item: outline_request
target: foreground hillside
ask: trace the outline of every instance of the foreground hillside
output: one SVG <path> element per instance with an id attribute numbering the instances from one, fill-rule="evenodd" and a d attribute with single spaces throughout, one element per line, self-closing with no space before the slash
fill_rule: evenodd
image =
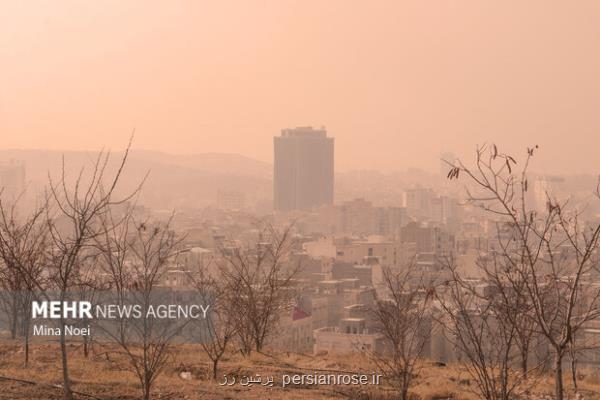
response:
<path id="1" fill-rule="evenodd" d="M 249 358 L 244 358 L 237 354 L 229 355 L 220 366 L 220 382 L 224 382 L 222 375 L 226 373 L 231 377 L 273 377 L 273 387 L 259 384 L 222 386 L 210 379 L 210 364 L 199 348 L 192 346 L 181 346 L 161 376 L 157 380 L 154 392 L 154 399 L 328 399 L 396 399 L 390 387 L 384 381 L 379 385 L 349 386 L 341 385 L 300 385 L 282 388 L 282 375 L 323 374 L 373 373 L 372 367 L 367 360 L 357 356 L 347 357 L 326 355 L 317 356 L 278 353 L 274 355 L 256 354 Z M 10 342 L 4 341 L 0 346 L 0 399 L 60 399 L 61 375 L 58 346 L 54 344 L 37 344 L 33 346 L 29 368 L 23 368 L 23 353 L 21 348 Z M 109 349 L 95 345 L 87 360 L 83 355 L 82 348 L 71 344 L 71 373 L 74 390 L 82 393 L 76 398 L 115 399 L 136 399 L 140 398 L 136 378 L 121 358 Z M 441 366 L 426 362 L 415 381 L 413 392 L 416 400 L 449 399 L 475 400 L 479 397 L 473 394 L 474 384 L 465 372 L 456 366 Z M 600 400 L 600 375 L 583 374 L 580 385 L 583 389 L 584 399 Z M 528 399 L 552 399 L 546 394 L 551 392 L 552 381 L 541 377 L 538 382 L 530 385 L 532 394 L 522 396 Z"/>

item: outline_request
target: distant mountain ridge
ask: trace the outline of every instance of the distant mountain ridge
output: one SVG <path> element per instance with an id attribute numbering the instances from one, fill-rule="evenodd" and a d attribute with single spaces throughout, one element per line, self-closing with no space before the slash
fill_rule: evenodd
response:
<path id="1" fill-rule="evenodd" d="M 149 174 L 142 191 L 142 200 L 144 204 L 155 208 L 192 207 L 216 204 L 218 190 L 236 190 L 247 194 L 251 198 L 270 198 L 272 189 L 271 183 L 273 171 L 271 164 L 236 154 L 205 153 L 185 155 L 174 155 L 158 151 L 140 150 L 135 149 L 130 152 L 123 176 L 119 185 L 121 191 L 125 193 L 137 187 L 147 173 Z M 0 164 L 13 160 L 23 161 L 25 165 L 27 185 L 35 192 L 47 185 L 49 172 L 54 177 L 60 174 L 63 155 L 68 176 L 75 177 L 83 166 L 89 172 L 99 153 L 98 151 L 68 151 L 17 149 L 0 150 Z M 107 176 L 111 175 L 123 155 L 122 151 L 111 152 Z"/>
<path id="2" fill-rule="evenodd" d="M 193 169 L 202 171 L 236 175 L 247 175 L 264 177 L 272 175 L 272 164 L 234 153 L 217 153 L 213 152 L 192 154 L 173 154 L 154 150 L 132 149 L 130 153 L 130 161 L 141 160 L 152 163 L 165 164 Z M 45 164 L 46 160 L 50 164 L 56 162 L 60 164 L 63 154 L 68 164 L 86 164 L 98 155 L 98 151 L 51 150 L 35 149 L 0 149 L 0 161 L 5 162 L 12 159 L 25 161 L 26 164 L 30 164 L 34 170 L 39 168 L 39 164 Z M 122 156 L 122 151 L 111 152 L 113 158 L 118 158 Z M 58 165 L 48 165 L 49 169 L 55 169 Z"/>

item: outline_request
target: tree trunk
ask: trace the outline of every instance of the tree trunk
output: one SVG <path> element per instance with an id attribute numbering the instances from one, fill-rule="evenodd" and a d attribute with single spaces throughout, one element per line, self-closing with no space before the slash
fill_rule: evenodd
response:
<path id="1" fill-rule="evenodd" d="M 577 377 L 577 360 L 574 354 L 571 357 L 571 366 L 572 380 L 575 394 L 576 393 L 578 392 Z"/>
<path id="2" fill-rule="evenodd" d="M 83 345 L 84 357 L 87 358 L 89 357 L 89 340 L 87 336 L 84 336 L 83 339 Z"/>
<path id="3" fill-rule="evenodd" d="M 219 359 L 217 358 L 216 357 L 213 361 L 213 379 L 215 380 L 217 379 L 218 365 Z"/>
<path id="4" fill-rule="evenodd" d="M 13 297 L 12 311 L 11 309 L 12 314 L 11 319 L 11 337 L 14 341 L 15 340 L 17 336 L 18 316 L 18 308 L 16 296 L 15 294 Z"/>
<path id="5" fill-rule="evenodd" d="M 404 372 L 402 376 L 402 382 L 401 395 L 400 399 L 403 400 L 407 400 L 409 399 L 408 395 L 409 383 L 409 378 L 407 374 L 409 373 L 405 372 Z"/>
<path id="6" fill-rule="evenodd" d="M 66 400 L 72 400 L 73 398 L 69 380 L 67 350 L 65 332 L 65 324 L 63 319 L 61 319 L 60 327 L 61 331 L 60 336 L 61 358 L 62 363 L 63 385 L 63 390 L 64 396 L 62 397 Z"/>
<path id="7" fill-rule="evenodd" d="M 248 357 L 250 356 L 253 349 L 253 345 L 252 340 L 244 336 L 240 335 L 240 348 L 241 352 L 244 357 Z"/>
<path id="8" fill-rule="evenodd" d="M 528 354 L 529 352 L 527 348 L 523 348 L 521 354 L 521 368 L 523 376 L 525 380 L 528 378 Z"/>
<path id="9" fill-rule="evenodd" d="M 146 373 L 144 377 L 143 397 L 143 400 L 151 400 L 150 390 L 151 388 L 151 383 L 147 373 Z"/>
<path id="10" fill-rule="evenodd" d="M 501 384 L 500 391 L 500 396 L 502 400 L 509 400 L 508 387 L 509 383 L 508 382 L 508 377 L 509 373 L 508 368 L 508 354 L 506 354 L 505 357 L 505 362 L 503 363 L 500 384 Z"/>
<path id="11" fill-rule="evenodd" d="M 30 326 L 30 316 L 27 314 L 25 314 L 21 328 L 23 332 L 22 333 L 22 334 L 24 338 L 24 353 L 25 361 L 24 359 L 25 367 L 29 366 L 28 365 L 29 361 L 29 338 L 30 334 L 29 330 Z"/>
<path id="12" fill-rule="evenodd" d="M 262 341 L 258 336 L 255 339 L 255 350 L 260 353 L 262 349 Z"/>
<path id="13" fill-rule="evenodd" d="M 29 359 L 29 332 L 26 332 L 25 335 L 25 349 L 24 353 L 25 361 L 25 367 L 28 367 Z"/>
<path id="14" fill-rule="evenodd" d="M 555 394 L 556 400 L 564 400 L 563 394 L 564 394 L 563 382 L 562 367 L 562 362 L 563 356 L 561 352 L 557 352 L 555 362 Z"/>

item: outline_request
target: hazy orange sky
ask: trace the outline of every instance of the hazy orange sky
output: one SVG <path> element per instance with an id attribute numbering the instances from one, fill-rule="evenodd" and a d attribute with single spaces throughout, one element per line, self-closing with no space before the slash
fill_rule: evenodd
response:
<path id="1" fill-rule="evenodd" d="M 555 171 L 597 173 L 600 130 L 600 1 L 369 1 L 331 0 L 309 1 L 85 1 L 0 1 L 0 148 L 96 149 L 101 147 L 122 148 L 133 126 L 137 129 L 135 147 L 178 153 L 207 152 L 234 152 L 272 162 L 272 138 L 281 128 L 302 125 L 325 126 L 336 139 L 336 168 L 402 169 L 410 165 L 436 170 L 441 150 L 464 154 L 483 141 L 494 141 L 515 150 L 538 142 L 542 151 L 537 165 Z"/>

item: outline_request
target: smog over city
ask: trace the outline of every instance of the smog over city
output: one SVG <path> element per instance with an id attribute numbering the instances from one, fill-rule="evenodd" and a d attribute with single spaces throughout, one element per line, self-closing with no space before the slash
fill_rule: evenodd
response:
<path id="1" fill-rule="evenodd" d="M 600 2 L 588 0 L 565 3 L 537 1 L 272 1 L 38 1 L 0 1 L 0 399 L 327 399 L 474 400 L 600 399 L 600 73 Z"/>

